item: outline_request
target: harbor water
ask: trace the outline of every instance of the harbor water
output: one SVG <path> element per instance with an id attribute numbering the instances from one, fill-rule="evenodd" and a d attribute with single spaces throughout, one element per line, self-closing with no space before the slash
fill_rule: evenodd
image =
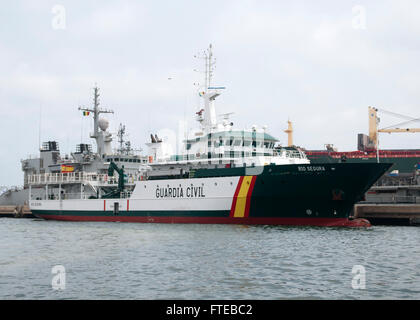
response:
<path id="1" fill-rule="evenodd" d="M 388 227 L 376 226 L 366 229 L 260 226 L 114 223 L 45 221 L 37 219 L 22 219 L 2 218 L 0 222 L 0 299 L 420 299 L 420 227 Z M 61 275 L 65 275 L 58 289 L 54 284 L 56 266 L 60 266 Z"/>

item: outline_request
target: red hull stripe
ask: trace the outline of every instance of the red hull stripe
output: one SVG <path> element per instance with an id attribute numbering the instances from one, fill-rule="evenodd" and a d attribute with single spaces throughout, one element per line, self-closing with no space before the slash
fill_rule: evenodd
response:
<path id="1" fill-rule="evenodd" d="M 244 217 L 247 218 L 249 217 L 250 208 L 251 202 L 251 198 L 253 190 L 257 176 L 253 176 L 252 179 L 249 190 L 247 195 L 246 206 L 245 213 Z"/>
<path id="2" fill-rule="evenodd" d="M 237 186 L 233 199 L 230 213 L 230 217 L 233 217 L 236 205 L 237 199 L 238 194 L 240 190 L 244 177 L 245 176 L 241 176 L 238 182 Z"/>
<path id="3" fill-rule="evenodd" d="M 39 217 L 46 219 L 68 221 L 92 221 L 115 222 L 128 222 L 151 223 L 185 223 L 208 224 L 233 224 L 256 225 L 271 225 L 308 226 L 319 226 L 342 227 L 367 227 L 371 225 L 366 219 L 360 219 L 350 220 L 346 218 L 260 218 L 246 217 L 241 219 L 237 219 L 229 217 L 170 217 L 141 217 L 137 216 L 133 217 L 121 216 L 82 216 L 60 215 L 44 215 L 40 214 Z"/>

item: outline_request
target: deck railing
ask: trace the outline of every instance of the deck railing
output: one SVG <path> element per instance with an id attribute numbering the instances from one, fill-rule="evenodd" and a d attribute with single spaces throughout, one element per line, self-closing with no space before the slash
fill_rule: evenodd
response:
<path id="1" fill-rule="evenodd" d="M 91 173 L 83 172 L 77 172 L 75 173 L 49 173 L 41 174 L 29 175 L 27 180 L 29 185 L 57 184 L 75 183 L 79 183 L 94 182 L 103 185 L 118 185 L 118 175 L 114 176 L 109 176 L 106 174 Z M 126 184 L 132 184 L 136 181 L 142 180 L 140 175 L 129 175 L 126 180 Z"/>

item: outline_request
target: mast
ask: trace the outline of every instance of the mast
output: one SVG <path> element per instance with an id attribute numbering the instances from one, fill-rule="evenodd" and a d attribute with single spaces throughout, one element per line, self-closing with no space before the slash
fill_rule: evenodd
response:
<path id="1" fill-rule="evenodd" d="M 213 48 L 211 44 L 210 44 L 208 49 L 204 51 L 201 55 L 196 55 L 195 58 L 200 58 L 205 60 L 205 71 L 204 88 L 200 90 L 199 94 L 204 100 L 204 115 L 205 116 L 201 117 L 201 111 L 199 111 L 200 115 L 199 120 L 203 127 L 204 131 L 208 133 L 213 129 L 217 127 L 217 118 L 216 111 L 214 103 L 215 99 L 221 94 L 221 90 L 226 88 L 222 87 L 212 87 L 212 82 L 213 74 L 215 67 L 216 60 L 213 56 Z"/>
<path id="2" fill-rule="evenodd" d="M 118 136 L 119 149 L 118 152 L 120 152 L 122 154 L 124 150 L 124 145 L 125 125 L 122 125 L 120 122 L 120 124 L 117 136 Z"/>
<path id="3" fill-rule="evenodd" d="M 93 113 L 94 127 L 94 132 L 89 137 L 96 139 L 97 148 L 98 148 L 97 152 L 102 156 L 104 151 L 104 143 L 112 141 L 109 136 L 104 137 L 104 133 L 99 131 L 100 124 L 99 123 L 99 115 L 107 113 L 114 113 L 114 111 L 109 109 L 103 109 L 99 108 L 100 103 L 99 100 L 99 89 L 96 85 L 93 89 L 94 89 L 94 95 L 93 108 L 79 107 L 78 110 L 89 112 Z M 105 133 L 107 126 L 102 126 L 102 129 Z"/>

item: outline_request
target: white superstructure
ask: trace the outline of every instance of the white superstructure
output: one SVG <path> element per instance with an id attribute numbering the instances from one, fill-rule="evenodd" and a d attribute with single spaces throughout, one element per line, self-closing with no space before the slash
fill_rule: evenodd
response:
<path id="1" fill-rule="evenodd" d="M 211 85 L 214 65 L 212 45 L 204 52 L 205 66 L 205 74 L 204 87 L 198 92 L 203 101 L 203 107 L 196 114 L 196 119 L 199 123 L 199 129 L 191 133 L 184 141 L 184 146 L 182 154 L 169 154 L 168 143 L 152 136 L 152 141 L 146 144 L 149 148 L 149 160 L 154 168 L 165 165 L 170 165 L 221 166 L 262 166 L 272 164 L 280 165 L 285 164 L 305 164 L 310 162 L 301 150 L 294 148 L 282 148 L 276 145 L 278 140 L 267 132 L 267 126 L 258 127 L 254 125 L 249 129 L 235 129 L 229 118 L 231 113 L 223 114 L 219 118 L 216 112 L 215 101 L 224 91 L 225 87 Z"/>

